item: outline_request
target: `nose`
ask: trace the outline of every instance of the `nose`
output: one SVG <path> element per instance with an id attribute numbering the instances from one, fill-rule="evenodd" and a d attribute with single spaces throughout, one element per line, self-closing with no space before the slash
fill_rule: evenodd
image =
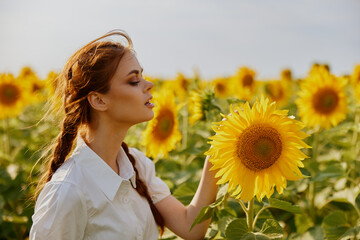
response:
<path id="1" fill-rule="evenodd" d="M 154 84 L 152 82 L 145 80 L 146 81 L 146 85 L 145 92 L 149 91 L 153 88 Z"/>

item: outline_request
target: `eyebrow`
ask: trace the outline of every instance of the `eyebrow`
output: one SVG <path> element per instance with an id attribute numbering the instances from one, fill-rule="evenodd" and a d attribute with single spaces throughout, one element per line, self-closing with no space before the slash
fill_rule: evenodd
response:
<path id="1" fill-rule="evenodd" d="M 139 74 L 139 70 L 135 69 L 131 71 L 126 75 L 128 76 L 134 73 L 137 74 Z M 143 68 L 141 68 L 141 72 L 143 72 Z"/>

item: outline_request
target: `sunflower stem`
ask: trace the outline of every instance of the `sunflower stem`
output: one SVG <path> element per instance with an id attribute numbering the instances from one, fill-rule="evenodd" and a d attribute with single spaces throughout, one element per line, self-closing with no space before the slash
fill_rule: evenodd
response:
<path id="1" fill-rule="evenodd" d="M 360 114 L 360 106 L 359 106 L 357 107 L 356 107 L 355 111 L 354 128 L 352 140 L 352 144 L 354 148 L 355 154 L 355 158 L 356 160 L 359 153 L 358 137 L 359 133 Z"/>
<path id="2" fill-rule="evenodd" d="M 6 117 L 4 120 L 4 133 L 5 131 L 4 138 L 4 146 L 5 144 L 4 149 L 5 147 L 4 152 L 6 156 L 10 156 L 10 145 L 9 128 L 9 117 Z"/>
<path id="3" fill-rule="evenodd" d="M 358 142 L 359 129 L 360 115 L 360 106 L 357 106 L 355 109 L 354 129 L 353 131 L 352 142 L 352 143 L 354 155 L 354 160 L 352 161 L 354 169 L 351 172 L 351 177 L 352 179 L 356 179 L 356 172 L 357 166 L 356 168 L 357 163 L 356 159 L 358 159 L 360 148 L 359 150 L 360 145 Z"/>
<path id="4" fill-rule="evenodd" d="M 263 206 L 256 215 L 254 219 L 252 228 L 255 229 L 255 226 L 259 216 L 260 216 L 263 211 L 269 208 L 269 206 L 267 206 L 263 205 Z"/>
<path id="5" fill-rule="evenodd" d="M 253 229 L 254 215 L 254 198 L 253 198 L 248 202 L 247 215 L 246 213 L 247 217 L 247 221 L 249 232 L 253 232 L 254 228 Z"/>
<path id="6" fill-rule="evenodd" d="M 239 200 L 240 205 L 242 208 L 242 209 L 246 214 L 246 216 L 248 211 L 245 205 L 242 200 Z"/>
<path id="7" fill-rule="evenodd" d="M 184 112 L 183 118 L 182 135 L 182 148 L 183 150 L 187 148 L 187 143 L 188 127 L 188 107 L 185 107 Z"/>
<path id="8" fill-rule="evenodd" d="M 312 150 L 312 161 L 315 167 L 314 171 L 312 172 L 316 173 L 318 169 L 318 165 L 317 160 L 318 154 L 319 136 L 319 128 L 314 134 L 314 138 Z M 310 193 L 310 213 L 315 223 L 316 214 L 315 207 L 316 188 L 316 182 L 311 182 L 310 185 L 309 189 Z"/>

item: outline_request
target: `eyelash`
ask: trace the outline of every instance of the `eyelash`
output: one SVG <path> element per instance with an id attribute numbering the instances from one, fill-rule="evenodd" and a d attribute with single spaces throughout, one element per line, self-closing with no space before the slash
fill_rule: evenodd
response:
<path id="1" fill-rule="evenodd" d="M 135 82 L 129 82 L 129 84 L 133 86 L 136 86 L 141 82 L 139 81 Z"/>

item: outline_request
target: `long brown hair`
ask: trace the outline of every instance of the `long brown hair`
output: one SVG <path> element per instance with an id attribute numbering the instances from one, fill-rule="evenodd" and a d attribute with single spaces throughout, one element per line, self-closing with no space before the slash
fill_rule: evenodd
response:
<path id="1" fill-rule="evenodd" d="M 73 143 L 77 136 L 80 128 L 87 125 L 91 122 L 90 105 L 87 99 L 88 94 L 92 91 L 102 93 L 106 93 L 110 87 L 110 81 L 114 74 L 125 52 L 132 51 L 132 42 L 129 36 L 124 32 L 120 30 L 114 30 L 96 39 L 84 46 L 73 54 L 66 63 L 62 71 L 54 82 L 56 89 L 53 106 L 59 108 L 56 99 L 62 98 L 62 109 L 64 114 L 60 133 L 56 138 L 51 148 L 51 153 L 47 159 L 47 169 L 40 179 L 36 189 L 35 198 L 36 198 L 45 185 L 51 178 L 58 168 L 63 164 L 73 148 Z M 137 171 L 135 158 L 130 153 L 127 146 L 124 142 L 122 146 L 131 162 L 136 173 L 136 189 L 139 194 L 147 199 L 156 222 L 163 233 L 164 225 L 164 220 L 152 201 L 146 184 L 141 179 Z M 108 40 L 100 40 L 113 35 L 118 35 L 127 39 L 128 47 L 120 43 Z"/>

